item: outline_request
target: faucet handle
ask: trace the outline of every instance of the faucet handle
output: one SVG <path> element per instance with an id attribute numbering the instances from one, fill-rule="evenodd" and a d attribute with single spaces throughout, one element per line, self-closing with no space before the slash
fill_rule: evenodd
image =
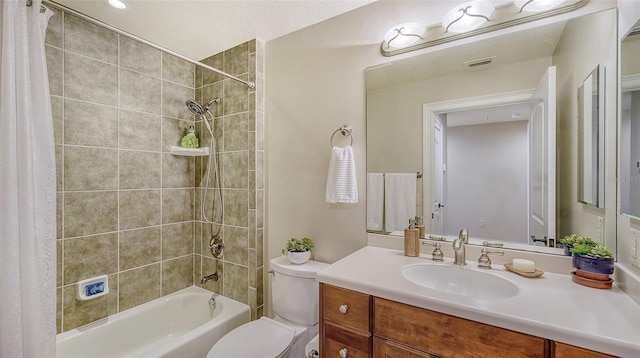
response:
<path id="1" fill-rule="evenodd" d="M 443 253 L 441 249 L 441 244 L 440 242 L 432 243 L 424 241 L 423 240 L 422 245 L 425 245 L 434 246 L 434 249 L 432 253 L 432 260 L 435 261 L 444 261 L 443 257 L 444 257 Z"/>
<path id="2" fill-rule="evenodd" d="M 488 247 L 502 247 L 505 245 L 502 243 L 494 243 L 487 241 L 483 241 L 482 245 Z"/>
<path id="3" fill-rule="evenodd" d="M 478 260 L 478 267 L 480 268 L 487 269 L 491 269 L 491 263 L 492 263 L 488 255 L 498 255 L 502 256 L 504 255 L 504 251 L 490 251 L 486 248 L 482 248 L 481 253 L 481 255 Z"/>
<path id="4" fill-rule="evenodd" d="M 447 242 L 446 237 L 442 236 L 430 235 L 428 235 L 428 239 L 430 240 L 437 241 L 442 241 Z"/>

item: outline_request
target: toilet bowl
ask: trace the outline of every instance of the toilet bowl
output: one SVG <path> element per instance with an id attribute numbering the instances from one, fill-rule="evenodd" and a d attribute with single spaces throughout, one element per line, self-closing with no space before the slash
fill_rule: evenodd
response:
<path id="1" fill-rule="evenodd" d="M 216 342 L 207 355 L 207 358 L 294 358 L 304 357 L 304 347 L 318 332 L 318 285 L 315 279 L 315 274 L 320 270 L 328 266 L 328 264 L 312 261 L 299 265 L 292 264 L 283 256 L 271 261 L 271 269 L 269 273 L 272 284 L 272 293 L 274 313 L 274 318 L 263 317 L 234 329 Z"/>

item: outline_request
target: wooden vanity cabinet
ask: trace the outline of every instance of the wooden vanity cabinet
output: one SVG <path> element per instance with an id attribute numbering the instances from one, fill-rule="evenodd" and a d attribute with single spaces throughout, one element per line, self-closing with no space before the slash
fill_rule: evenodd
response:
<path id="1" fill-rule="evenodd" d="M 612 356 L 526 334 L 481 323 L 405 304 L 326 284 L 320 283 L 320 348 L 322 357 L 358 358 L 363 357 L 383 358 L 486 357 L 494 358 L 501 357 L 515 358 L 522 357 L 557 358 L 603 358 Z"/>
<path id="2" fill-rule="evenodd" d="M 570 345 L 558 342 L 552 342 L 552 357 L 557 358 L 610 358 L 614 356 Z"/>

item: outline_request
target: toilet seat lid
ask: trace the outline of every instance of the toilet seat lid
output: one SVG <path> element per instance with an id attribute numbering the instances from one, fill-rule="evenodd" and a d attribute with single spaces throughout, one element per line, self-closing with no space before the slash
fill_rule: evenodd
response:
<path id="1" fill-rule="evenodd" d="M 236 328 L 221 338 L 212 348 L 207 355 L 207 358 L 229 358 L 233 357 L 252 358 L 278 357 L 289 348 L 293 340 L 295 333 L 293 329 L 266 317 L 262 317 L 261 319 L 248 323 Z"/>

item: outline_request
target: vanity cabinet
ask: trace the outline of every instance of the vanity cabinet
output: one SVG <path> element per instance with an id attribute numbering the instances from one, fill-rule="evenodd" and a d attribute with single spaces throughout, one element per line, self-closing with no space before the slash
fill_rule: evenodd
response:
<path id="1" fill-rule="evenodd" d="M 558 342 L 552 342 L 552 357 L 557 358 L 606 358 L 615 357 L 610 355 L 566 344 Z"/>
<path id="2" fill-rule="evenodd" d="M 320 283 L 320 348 L 322 357 L 358 358 L 362 357 L 385 358 L 475 357 L 486 357 L 595 358 L 612 357 L 608 355 L 522 333 L 461 318 L 401 303 L 330 285 Z"/>

